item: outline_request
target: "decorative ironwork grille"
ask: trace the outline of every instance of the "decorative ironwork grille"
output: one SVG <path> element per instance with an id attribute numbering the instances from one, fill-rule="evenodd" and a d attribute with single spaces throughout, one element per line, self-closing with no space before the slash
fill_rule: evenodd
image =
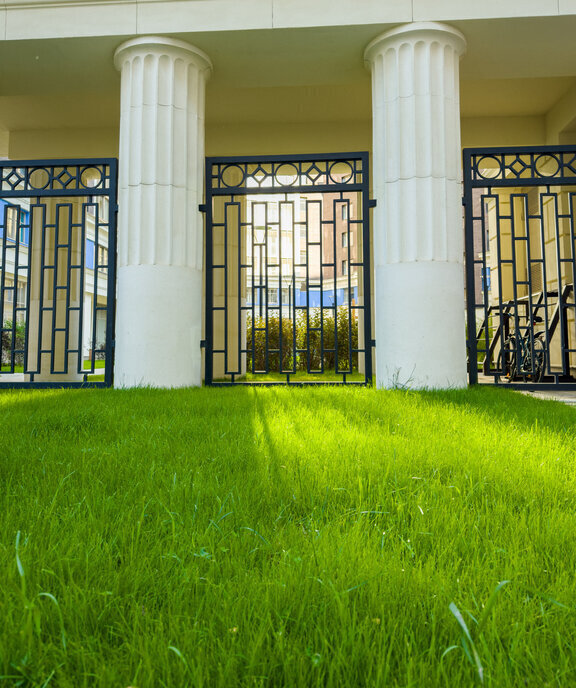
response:
<path id="1" fill-rule="evenodd" d="M 116 237 L 117 161 L 112 159 L 91 160 L 0 161 L 0 387 L 45 387 L 110 386 L 112 382 Z"/>
<path id="2" fill-rule="evenodd" d="M 464 150 L 464 192 L 466 239 L 468 344 L 470 383 L 485 382 L 527 386 L 573 387 L 576 383 L 576 305 L 574 287 L 576 276 L 575 222 L 576 218 L 576 146 Z"/>
<path id="3" fill-rule="evenodd" d="M 368 155 L 363 153 L 298 157 L 207 158 L 206 167 L 206 327 L 205 380 L 207 384 L 305 384 L 330 383 L 365 384 L 372 377 L 369 264 L 368 183 Z"/>

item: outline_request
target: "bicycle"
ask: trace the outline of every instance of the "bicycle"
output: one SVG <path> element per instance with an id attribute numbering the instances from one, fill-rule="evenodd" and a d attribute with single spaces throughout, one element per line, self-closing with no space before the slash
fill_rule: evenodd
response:
<path id="1" fill-rule="evenodd" d="M 543 331 L 531 333 L 534 329 L 528 326 L 524 335 L 517 332 L 511 332 L 505 340 L 500 351 L 498 362 L 498 368 L 503 371 L 506 382 L 511 382 L 518 377 L 522 377 L 524 382 L 542 382 L 546 365 L 546 349 Z M 535 317 L 533 322 L 542 322 L 542 318 Z"/>

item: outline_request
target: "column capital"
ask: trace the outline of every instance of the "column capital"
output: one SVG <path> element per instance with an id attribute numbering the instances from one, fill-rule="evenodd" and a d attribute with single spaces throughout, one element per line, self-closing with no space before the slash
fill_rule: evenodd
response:
<path id="1" fill-rule="evenodd" d="M 446 24 L 434 22 L 415 22 L 397 27 L 384 33 L 372 40 L 366 48 L 364 54 L 364 60 L 367 67 L 371 68 L 375 57 L 391 46 L 397 48 L 404 43 L 412 45 L 419 42 L 431 43 L 436 42 L 451 45 L 459 57 L 464 54 L 467 44 L 465 36 L 458 30 Z"/>
<path id="2" fill-rule="evenodd" d="M 206 72 L 207 77 L 212 72 L 213 66 L 209 57 L 200 49 L 184 41 L 158 36 L 145 36 L 132 39 L 121 44 L 116 50 L 114 56 L 115 67 L 120 71 L 125 62 L 137 56 L 153 55 L 157 57 L 167 55 L 175 59 L 182 59 L 189 63 L 193 63 L 200 70 Z"/>

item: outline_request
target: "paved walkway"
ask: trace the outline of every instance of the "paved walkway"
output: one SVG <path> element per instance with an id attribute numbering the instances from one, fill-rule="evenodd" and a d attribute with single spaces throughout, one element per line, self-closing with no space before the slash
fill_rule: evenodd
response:
<path id="1" fill-rule="evenodd" d="M 540 399 L 560 401 L 568 405 L 572 405 L 576 406 L 576 391 L 554 390 L 545 390 L 541 391 L 522 391 L 521 393 Z"/>

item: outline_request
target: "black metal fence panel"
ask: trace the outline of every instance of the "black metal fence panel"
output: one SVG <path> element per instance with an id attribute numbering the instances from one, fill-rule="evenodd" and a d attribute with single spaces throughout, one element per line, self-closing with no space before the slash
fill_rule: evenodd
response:
<path id="1" fill-rule="evenodd" d="M 464 193 L 466 241 L 468 346 L 470 383 L 504 383 L 511 386 L 568 388 L 576 386 L 576 304 L 574 288 L 576 277 L 575 229 L 576 213 L 576 146 L 481 149 L 464 151 Z"/>
<path id="2" fill-rule="evenodd" d="M 0 161 L 0 387 L 44 387 L 111 386 L 113 377 L 113 362 L 117 189 L 117 161 L 113 159 L 92 160 Z"/>
<path id="3" fill-rule="evenodd" d="M 206 165 L 206 327 L 205 384 L 365 384 L 372 377 L 369 238 L 368 155 L 356 153 L 326 156 L 230 158 L 208 158 Z"/>

